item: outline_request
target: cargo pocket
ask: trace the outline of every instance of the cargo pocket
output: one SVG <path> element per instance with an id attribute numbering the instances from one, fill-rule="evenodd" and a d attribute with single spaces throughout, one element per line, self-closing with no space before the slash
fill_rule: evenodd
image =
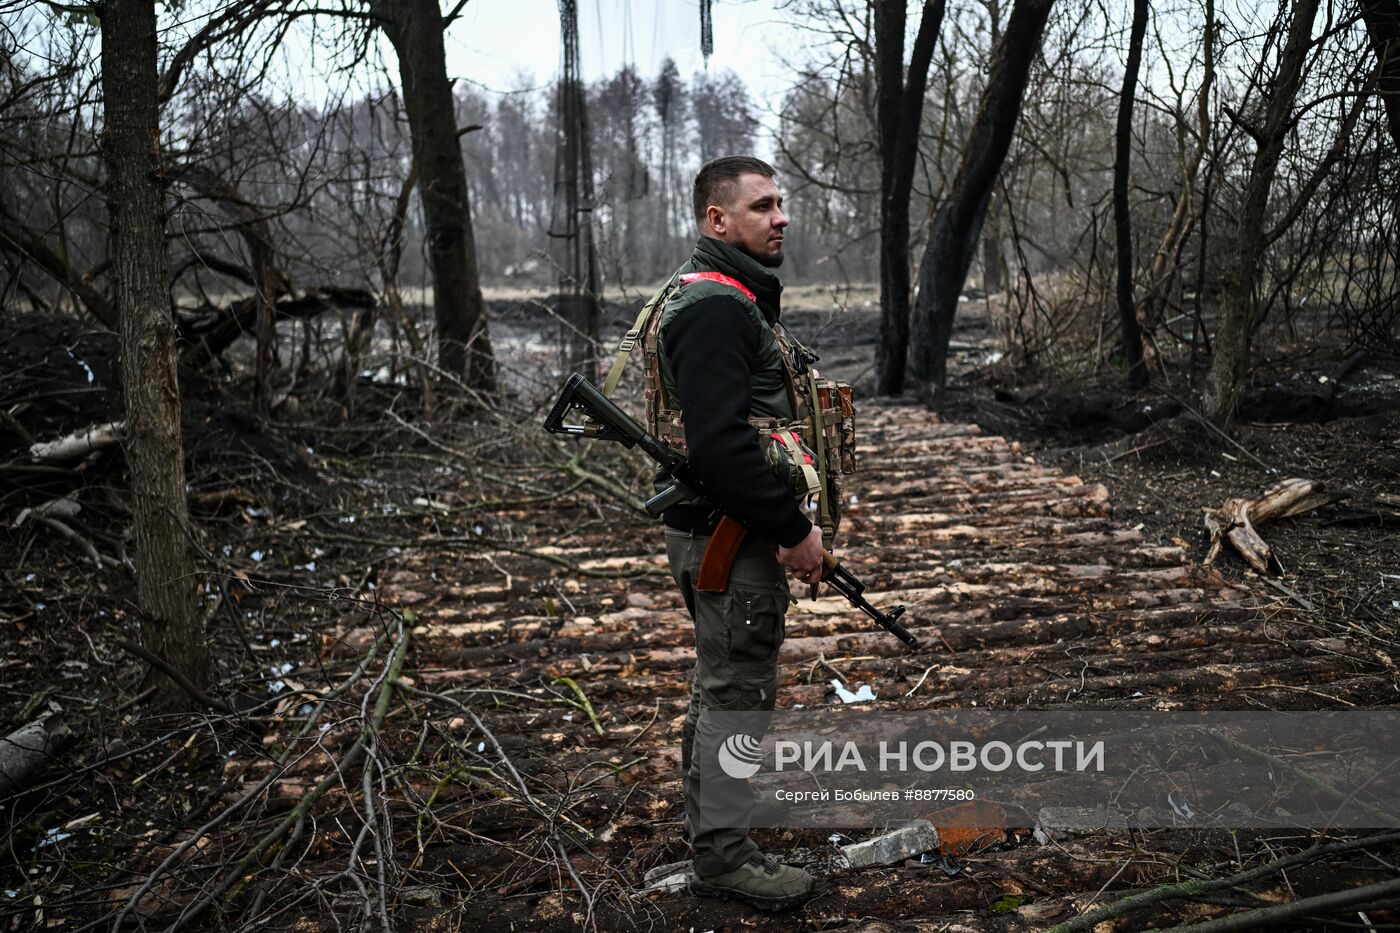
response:
<path id="1" fill-rule="evenodd" d="M 753 587 L 734 583 L 730 588 L 733 605 L 729 629 L 729 660 L 735 662 L 764 662 L 774 658 L 783 640 L 784 609 L 786 604 L 779 587 Z"/>
<path id="2" fill-rule="evenodd" d="M 731 647 L 731 620 L 734 614 L 734 596 L 727 592 L 722 593 L 698 592 L 694 594 L 695 601 L 694 622 L 697 657 L 710 664 L 721 664 L 729 659 Z"/>

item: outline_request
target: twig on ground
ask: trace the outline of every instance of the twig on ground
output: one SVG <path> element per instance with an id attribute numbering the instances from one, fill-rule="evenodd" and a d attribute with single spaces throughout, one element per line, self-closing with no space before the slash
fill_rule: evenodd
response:
<path id="1" fill-rule="evenodd" d="M 282 777 L 299 741 L 315 727 L 324 709 L 358 681 L 375 657 L 387 634 L 386 632 L 374 640 L 357 666 L 341 684 L 321 698 L 306 719 L 295 738 L 277 759 L 267 775 L 234 802 L 201 826 L 177 847 L 151 872 L 118 912 L 112 924 L 112 933 L 119 933 L 123 922 L 171 866 L 181 859 L 207 835 L 258 797 L 277 780 Z"/>
<path id="2" fill-rule="evenodd" d="M 555 677 L 552 682 L 556 684 L 563 684 L 571 688 L 579 700 L 574 706 L 586 713 L 594 729 L 599 736 L 605 735 L 605 731 L 595 712 L 593 707 L 587 696 L 575 680 L 566 676 Z"/>
<path id="3" fill-rule="evenodd" d="M 1201 923 L 1167 928 L 1178 933 L 1222 933 L 1266 927 L 1275 928 L 1282 923 L 1312 914 L 1381 901 L 1400 894 L 1400 879 L 1390 880 L 1304 898 L 1287 903 L 1251 909 L 1225 917 Z"/>
<path id="4" fill-rule="evenodd" d="M 379 681 L 374 708 L 366 727 L 332 772 L 311 789 L 273 830 L 262 837 L 212 889 L 207 889 L 203 896 L 189 905 L 169 928 L 169 933 L 176 933 L 185 928 L 236 885 L 245 880 L 245 876 L 258 865 L 270 849 L 284 839 L 300 821 L 306 817 L 329 789 L 343 779 L 343 773 L 356 765 L 364 753 L 370 736 L 377 733 L 388 713 L 390 701 L 403 666 L 409 640 L 409 627 L 400 619 L 393 648 Z"/>
<path id="5" fill-rule="evenodd" d="M 232 716 L 239 715 L 238 711 L 222 701 L 210 696 L 191 682 L 184 674 L 150 650 L 132 641 L 125 639 L 118 639 L 115 643 L 124 650 L 144 660 L 169 678 L 192 698 L 203 705 L 218 712 Z"/>
<path id="6" fill-rule="evenodd" d="M 531 795 L 527 785 L 494 735 L 472 709 L 451 697 L 422 690 L 403 683 L 400 687 L 410 694 L 451 704 L 465 714 L 490 744 L 493 751 L 510 776 L 525 803 L 541 818 L 551 842 L 580 893 L 586 908 L 586 917 L 591 919 L 594 907 L 594 897 L 578 874 L 554 826 L 555 816 Z"/>
<path id="7" fill-rule="evenodd" d="M 1189 899 L 1251 883 L 1284 871 L 1289 868 L 1314 862 L 1328 856 L 1400 841 L 1400 832 L 1388 832 L 1338 843 L 1316 844 L 1305 850 L 1221 879 L 1197 879 L 1160 886 L 1136 893 L 1050 928 L 1046 933 L 1089 933 L 1100 924 L 1144 908 L 1170 901 Z"/>
<path id="8" fill-rule="evenodd" d="M 1277 469 L 1267 464 L 1259 457 L 1205 417 L 1193 407 L 1170 393 L 1165 393 L 1168 397 L 1178 404 L 1198 421 L 1218 436 L 1235 447 L 1267 473 L 1271 474 L 1278 473 Z"/>

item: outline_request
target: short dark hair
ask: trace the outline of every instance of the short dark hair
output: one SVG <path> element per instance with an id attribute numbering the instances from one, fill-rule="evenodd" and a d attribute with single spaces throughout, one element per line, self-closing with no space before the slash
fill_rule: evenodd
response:
<path id="1" fill-rule="evenodd" d="M 695 179 L 693 189 L 693 208 L 696 220 L 703 227 L 708 206 L 712 204 L 730 204 L 735 197 L 738 179 L 744 174 L 758 174 L 770 178 L 775 177 L 777 172 L 769 163 L 752 156 L 733 155 L 714 158 L 704 163 Z"/>

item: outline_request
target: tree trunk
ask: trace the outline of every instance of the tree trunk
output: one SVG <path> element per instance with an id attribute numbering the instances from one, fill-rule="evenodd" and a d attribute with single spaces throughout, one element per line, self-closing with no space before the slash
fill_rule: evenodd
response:
<path id="1" fill-rule="evenodd" d="M 982 257 L 984 289 L 988 303 L 993 294 L 1002 292 L 1005 287 L 1003 272 L 1002 236 L 1001 227 L 997 213 L 989 206 L 989 214 L 987 227 L 982 237 Z"/>
<path id="2" fill-rule="evenodd" d="M 1194 156 L 1188 156 L 1184 126 L 1178 126 L 1178 136 L 1183 166 L 1183 183 L 1170 220 L 1156 248 L 1147 276 L 1147 291 L 1140 310 L 1139 321 L 1150 337 L 1164 316 L 1171 287 L 1179 272 L 1182 251 L 1197 218 L 1204 215 L 1204 208 L 1196 212 L 1197 180 L 1210 148 L 1213 124 L 1209 102 L 1215 75 L 1214 55 L 1215 29 L 1214 0 L 1205 0 L 1204 9 L 1205 22 L 1202 38 L 1202 83 L 1197 95 L 1196 148 Z"/>
<path id="3" fill-rule="evenodd" d="M 1289 129 L 1293 103 L 1302 81 L 1304 65 L 1311 42 L 1311 33 L 1320 0 L 1298 0 L 1276 77 L 1264 100 L 1263 124 L 1254 130 L 1257 145 L 1236 226 L 1234 251 L 1223 274 L 1221 318 L 1210 366 L 1202 392 L 1202 408 L 1204 415 L 1221 428 L 1227 426 L 1235 413 L 1238 396 L 1249 367 L 1251 335 L 1254 315 L 1253 298 L 1262 254 L 1266 246 L 1265 215 L 1274 176 Z"/>
<path id="4" fill-rule="evenodd" d="M 913 330 L 909 366 L 921 394 L 931 397 L 940 392 L 946 383 L 948 346 L 963 284 L 975 253 L 990 197 L 1014 132 L 1031 63 L 1037 53 L 1053 0 L 1017 0 L 1003 35 L 994 52 L 988 83 L 983 93 L 949 196 L 936 211 L 919 274 L 919 293 L 913 312 Z"/>
<path id="5" fill-rule="evenodd" d="M 926 83 L 935 41 L 945 11 L 945 0 L 925 0 L 905 84 L 903 55 L 906 19 L 905 0 L 878 0 L 875 6 L 878 135 L 881 159 L 880 249 L 881 322 L 877 353 L 877 393 L 895 396 L 903 391 L 909 334 L 910 297 L 909 204 L 917 158 L 917 146 Z"/>
<path id="6" fill-rule="evenodd" d="M 495 369 L 481 292 L 467 185 L 456 120 L 452 87 L 446 73 L 442 15 L 436 0 L 370 0 L 398 57 L 405 108 L 410 128 L 414 158 L 419 170 L 419 189 L 427 232 L 428 257 L 434 283 L 434 312 L 438 338 L 438 362 L 446 384 L 460 377 L 469 388 L 488 393 L 495 392 Z"/>
<path id="7" fill-rule="evenodd" d="M 1400 0 L 1362 0 L 1361 9 L 1371 44 L 1379 64 L 1378 93 L 1385 107 L 1390 135 L 1400 148 Z"/>
<path id="8" fill-rule="evenodd" d="M 1148 13 L 1148 0 L 1134 0 L 1128 54 L 1120 99 L 1115 138 L 1116 144 L 1113 185 L 1113 203 L 1116 239 L 1117 299 L 1129 386 L 1142 389 L 1148 382 L 1148 374 L 1143 358 L 1143 346 L 1134 299 L 1134 272 L 1132 246 L 1132 226 L 1128 195 L 1132 138 L 1132 121 L 1135 99 L 1135 90 L 1139 72 Z"/>
<path id="9" fill-rule="evenodd" d="M 155 6 L 147 0 L 106 0 L 101 15 L 104 114 L 103 151 L 107 168 L 106 194 L 110 216 L 113 295 L 120 322 L 121 361 L 126 411 L 126 450 L 132 490 L 136 572 L 142 643 L 201 687 L 209 682 L 209 655 L 196 613 L 196 594 L 185 487 L 174 323 L 168 289 L 159 118 Z M 188 696 L 174 683 L 161 679 L 160 703 L 167 706 L 188 705 Z"/>

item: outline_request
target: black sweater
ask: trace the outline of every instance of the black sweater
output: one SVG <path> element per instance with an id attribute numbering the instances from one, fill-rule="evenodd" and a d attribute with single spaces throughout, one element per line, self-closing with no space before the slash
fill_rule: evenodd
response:
<path id="1" fill-rule="evenodd" d="M 751 398 L 751 375 L 760 343 L 751 317 L 737 298 L 718 296 L 697 301 L 667 325 L 664 348 L 675 376 L 685 428 L 689 468 L 707 500 L 740 522 L 753 534 L 792 548 L 810 533 L 811 522 L 803 515 L 790 488 L 776 476 L 755 439 L 755 431 L 748 421 Z M 704 507 L 681 505 L 668 510 L 663 517 L 668 526 L 701 534 L 712 532 L 717 517 Z"/>

